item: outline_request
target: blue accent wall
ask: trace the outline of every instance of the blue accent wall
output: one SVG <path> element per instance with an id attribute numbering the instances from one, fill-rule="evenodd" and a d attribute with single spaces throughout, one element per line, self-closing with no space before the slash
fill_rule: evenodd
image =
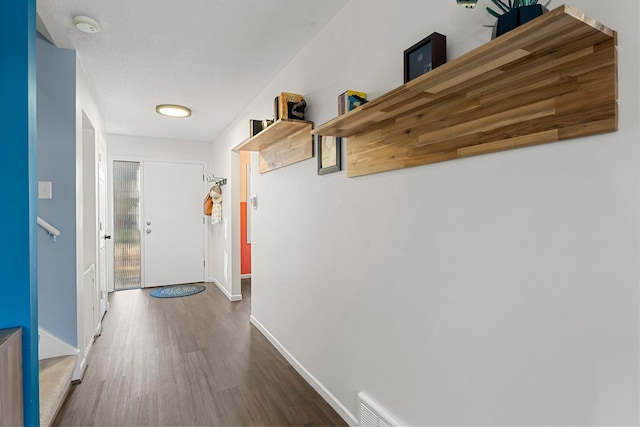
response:
<path id="1" fill-rule="evenodd" d="M 38 175 L 38 181 L 52 181 L 53 198 L 38 200 L 38 215 L 60 230 L 61 234 L 54 244 L 43 229 L 38 229 L 38 301 L 40 326 L 72 346 L 77 347 L 76 235 L 76 54 L 74 50 L 59 49 L 38 34 L 36 39 L 37 77 Z"/>
<path id="2" fill-rule="evenodd" d="M 2 187 L 2 208 L 0 212 L 0 222 L 3 226 L 3 233 L 0 245 L 0 288 L 2 292 L 0 299 L 0 328 L 23 327 L 23 377 L 25 425 L 39 425 L 39 406 L 37 329 L 38 325 L 37 308 L 36 174 L 36 75 L 35 36 L 36 0 L 2 0 L 0 4 L 0 93 L 4 102 L 0 103 L 0 117 L 2 133 L 0 147 L 0 158 L 2 162 L 0 169 L 0 180 Z"/>

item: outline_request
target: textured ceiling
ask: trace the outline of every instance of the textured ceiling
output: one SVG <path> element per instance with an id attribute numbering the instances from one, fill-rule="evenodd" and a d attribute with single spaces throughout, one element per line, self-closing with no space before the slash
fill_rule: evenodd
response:
<path id="1" fill-rule="evenodd" d="M 349 0 L 37 0 L 37 8 L 41 33 L 43 24 L 56 46 L 75 50 L 95 90 L 107 123 L 107 133 L 206 141 L 212 141 L 277 74 L 328 22 Z M 155 105 L 164 103 L 176 103 L 191 107 L 194 115 L 187 119 L 164 118 L 155 113 Z M 101 24 L 101 32 L 91 35 L 80 32 L 71 24 L 74 15 L 88 15 Z"/>

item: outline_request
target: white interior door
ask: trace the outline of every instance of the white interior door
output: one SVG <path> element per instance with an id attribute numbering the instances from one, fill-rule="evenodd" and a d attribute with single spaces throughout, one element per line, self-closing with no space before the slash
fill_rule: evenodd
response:
<path id="1" fill-rule="evenodd" d="M 144 252 L 143 286 L 147 287 L 204 281 L 204 241 L 205 229 L 202 212 L 203 184 L 203 164 L 156 162 L 143 162 L 143 238 Z"/>
<path id="2" fill-rule="evenodd" d="M 106 231 L 107 180 L 106 151 L 106 144 L 103 139 L 99 136 L 98 153 L 98 210 L 99 240 L 97 274 L 99 290 L 99 316 L 98 323 L 100 324 L 102 318 L 108 308 L 107 266 L 107 255 L 106 240 L 111 238 Z"/>

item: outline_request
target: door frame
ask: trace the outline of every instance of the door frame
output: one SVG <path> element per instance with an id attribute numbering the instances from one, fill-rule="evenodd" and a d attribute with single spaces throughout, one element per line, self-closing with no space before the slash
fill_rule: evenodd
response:
<path id="1" fill-rule="evenodd" d="M 96 335 L 96 331 L 100 330 L 100 322 L 96 315 L 96 302 L 99 297 L 98 278 L 94 275 L 90 284 L 85 283 L 85 273 L 93 268 L 94 274 L 98 262 L 99 243 L 98 220 L 99 199 L 98 192 L 98 159 L 99 143 L 98 138 L 99 132 L 83 108 L 77 112 L 80 118 L 80 127 L 76 129 L 76 161 L 80 163 L 76 173 L 76 178 L 79 183 L 76 199 L 76 254 L 77 346 L 80 352 L 78 372 L 82 373 L 86 368 L 89 355 Z"/>
<path id="2" fill-rule="evenodd" d="M 194 164 L 202 166 L 204 175 L 203 180 L 202 191 L 203 199 L 208 189 L 206 180 L 204 178 L 208 173 L 208 165 L 206 161 L 192 160 L 180 160 L 165 158 L 159 158 L 139 156 L 108 155 L 107 168 L 107 217 L 106 221 L 108 226 L 107 233 L 113 235 L 114 230 L 113 215 L 113 165 L 115 161 L 139 162 L 141 165 L 141 189 L 144 184 L 143 167 L 144 162 L 159 162 L 181 164 Z M 112 239 L 110 244 L 107 249 L 107 274 L 108 292 L 112 292 L 115 290 L 114 279 L 114 245 Z M 206 220 L 203 224 L 203 254 L 205 262 L 203 280 L 207 280 L 209 276 L 209 246 Z M 141 264 L 144 259 L 144 238 L 141 238 Z M 144 269 L 142 267 L 141 276 L 141 289 L 144 289 Z M 144 211 L 144 205 L 140 208 Z"/>

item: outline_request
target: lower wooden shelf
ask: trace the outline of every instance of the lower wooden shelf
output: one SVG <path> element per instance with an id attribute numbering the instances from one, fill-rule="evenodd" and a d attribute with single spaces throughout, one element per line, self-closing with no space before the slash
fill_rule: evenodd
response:
<path id="1" fill-rule="evenodd" d="M 15 328 L 13 329 L 0 329 L 0 426 L 14 426 L 23 425 L 23 390 L 22 347 L 22 328 Z"/>
<path id="2" fill-rule="evenodd" d="M 313 122 L 301 120 L 284 119 L 280 119 L 270 126 L 243 144 L 236 148 L 239 151 L 255 151 L 259 152 L 259 172 L 263 173 L 289 165 L 313 157 L 313 142 L 311 132 L 313 128 Z"/>

